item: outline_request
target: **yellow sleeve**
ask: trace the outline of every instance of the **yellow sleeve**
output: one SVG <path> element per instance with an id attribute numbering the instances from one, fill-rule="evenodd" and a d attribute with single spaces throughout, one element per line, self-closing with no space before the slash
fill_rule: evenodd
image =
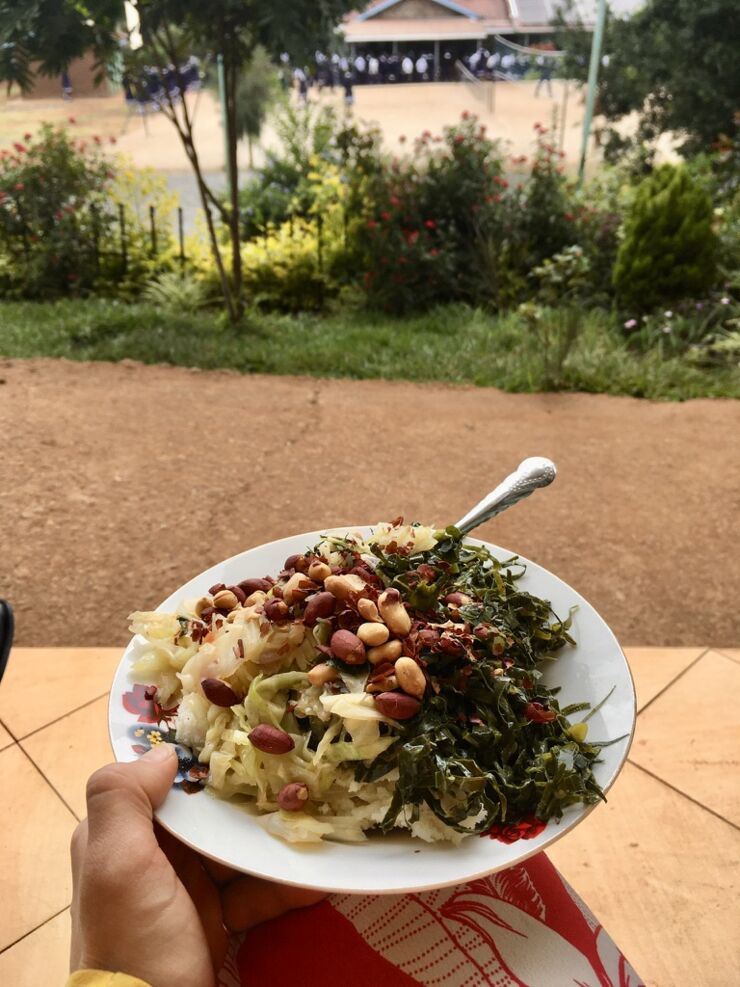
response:
<path id="1" fill-rule="evenodd" d="M 72 974 L 67 982 L 66 987 L 149 987 L 149 985 L 138 978 L 125 974 L 94 970 L 80 970 Z"/>

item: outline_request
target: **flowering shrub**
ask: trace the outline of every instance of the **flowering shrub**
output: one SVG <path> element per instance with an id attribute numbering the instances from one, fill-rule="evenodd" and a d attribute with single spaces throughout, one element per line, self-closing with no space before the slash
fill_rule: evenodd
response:
<path id="1" fill-rule="evenodd" d="M 6 293 L 43 297 L 90 290 L 97 276 L 100 245 L 108 237 L 115 217 L 106 200 L 113 174 L 98 145 L 72 141 L 65 129 L 44 125 L 36 136 L 26 134 L 22 143 L 16 141 L 13 151 L 0 151 L 0 251 L 4 259 L 1 286 Z"/>
<path id="2" fill-rule="evenodd" d="M 171 264 L 174 255 L 167 214 L 175 202 L 165 193 L 165 181 L 145 172 L 137 172 L 103 155 L 101 139 L 75 140 L 66 129 L 43 124 L 35 136 L 29 133 L 9 151 L 0 151 L 0 294 L 44 298 L 101 291 L 123 295 L 136 293 L 153 274 Z M 149 205 L 155 205 L 157 254 L 155 258 L 151 246 Z"/>

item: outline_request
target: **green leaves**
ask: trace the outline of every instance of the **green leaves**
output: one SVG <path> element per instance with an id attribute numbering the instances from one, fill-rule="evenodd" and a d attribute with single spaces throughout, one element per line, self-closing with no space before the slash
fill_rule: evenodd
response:
<path id="1" fill-rule="evenodd" d="M 444 628 L 460 647 L 446 652 L 437 645 L 423 645 L 418 653 L 431 678 L 433 695 L 425 700 L 420 713 L 401 730 L 398 741 L 371 764 L 356 767 L 358 781 L 377 780 L 396 767 L 399 773 L 394 798 L 381 827 L 390 830 L 399 812 L 414 820 L 420 805 L 427 804 L 439 819 L 462 832 L 482 832 L 497 822 L 517 822 L 535 815 L 540 821 L 561 817 L 568 805 L 597 802 L 603 795 L 592 773 L 601 745 L 575 742 L 566 715 L 589 709 L 589 703 L 573 704 L 560 711 L 555 690 L 544 687 L 537 664 L 573 640 L 568 633 L 571 618 L 558 619 L 548 603 L 520 589 L 517 582 L 524 568 L 516 559 L 499 562 L 484 548 L 464 544 L 458 531 L 449 528 L 433 550 L 411 557 L 375 550 L 379 560 L 377 570 L 385 582 L 396 586 L 427 627 Z M 458 609 L 443 602 L 449 592 L 471 595 L 472 601 Z"/>

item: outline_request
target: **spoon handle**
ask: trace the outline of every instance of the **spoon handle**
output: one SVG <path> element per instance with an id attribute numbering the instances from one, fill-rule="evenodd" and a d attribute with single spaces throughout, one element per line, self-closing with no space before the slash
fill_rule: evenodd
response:
<path id="1" fill-rule="evenodd" d="M 550 459 L 539 457 L 531 457 L 526 459 L 492 491 L 460 519 L 455 525 L 463 534 L 467 534 L 479 525 L 506 510 L 534 492 L 535 489 L 549 485 L 556 478 L 556 467 Z"/>

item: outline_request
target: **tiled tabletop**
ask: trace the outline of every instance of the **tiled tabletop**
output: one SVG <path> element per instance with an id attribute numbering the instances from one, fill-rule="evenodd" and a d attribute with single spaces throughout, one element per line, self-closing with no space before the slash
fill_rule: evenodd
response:
<path id="1" fill-rule="evenodd" d="M 550 849 L 550 858 L 591 907 L 650 987 L 725 987 L 736 982 L 740 965 L 737 903 L 740 897 L 740 717 L 737 713 L 740 690 L 740 650 L 626 648 L 637 686 L 639 719 L 630 758 L 605 805 L 598 808 L 573 833 Z M 85 780 L 94 769 L 111 759 L 106 727 L 106 691 L 121 653 L 120 648 L 14 649 L 0 691 L 0 767 L 5 783 L 0 809 L 0 845 L 4 865 L 0 882 L 0 984 L 16 987 L 57 987 L 65 982 L 71 885 L 67 847 L 76 822 L 84 813 Z"/>

